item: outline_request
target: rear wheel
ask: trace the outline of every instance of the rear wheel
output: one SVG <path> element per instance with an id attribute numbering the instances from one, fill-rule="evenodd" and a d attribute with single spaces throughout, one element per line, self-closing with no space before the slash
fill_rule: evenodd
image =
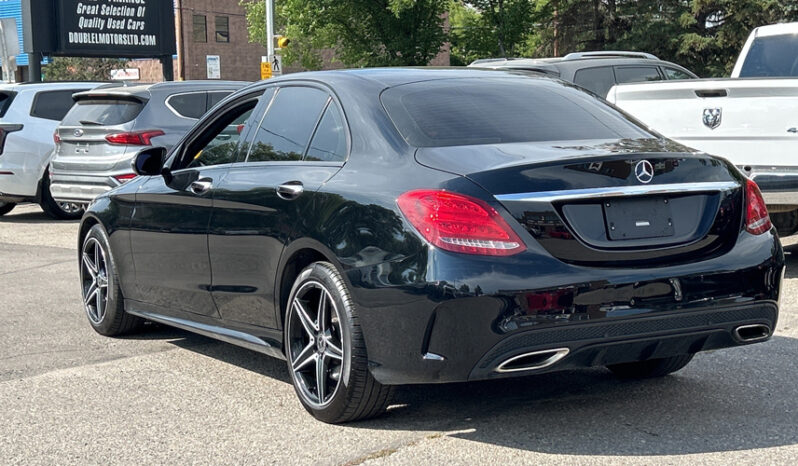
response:
<path id="1" fill-rule="evenodd" d="M 384 412 L 393 389 L 374 380 L 368 369 L 365 343 L 356 312 L 342 278 L 332 264 L 325 262 L 316 262 L 303 270 L 295 281 L 289 298 L 284 329 L 284 340 L 289 372 L 296 392 L 303 406 L 315 417 L 323 422 L 340 423 L 373 417 Z"/>
<path id="2" fill-rule="evenodd" d="M 606 367 L 617 376 L 623 378 L 643 378 L 660 377 L 677 371 L 685 367 L 693 358 L 694 354 L 685 354 L 672 357 L 612 365 Z"/>
<path id="3" fill-rule="evenodd" d="M 52 218 L 63 220 L 69 220 L 80 219 L 84 212 L 84 207 L 80 204 L 68 202 L 59 202 L 54 200 L 50 192 L 50 186 L 49 173 L 45 172 L 42 182 L 41 195 L 41 200 L 40 205 L 45 213 Z"/>
<path id="4" fill-rule="evenodd" d="M 143 320 L 124 311 L 124 305 L 114 261 L 110 251 L 107 235 L 101 225 L 94 225 L 87 234 L 81 247 L 80 262 L 80 271 L 81 287 L 85 310 L 90 323 L 94 330 L 103 335 L 110 336 L 120 335 L 137 330 L 143 324 Z"/>
<path id="5" fill-rule="evenodd" d="M 13 210 L 17 203 L 13 203 L 0 201 L 0 216 L 2 216 L 8 213 L 12 210 Z"/>

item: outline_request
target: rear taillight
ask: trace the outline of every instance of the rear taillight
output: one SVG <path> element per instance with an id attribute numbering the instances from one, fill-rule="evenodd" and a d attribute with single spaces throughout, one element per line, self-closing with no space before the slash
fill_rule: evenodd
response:
<path id="1" fill-rule="evenodd" d="M 56 145 L 60 144 L 61 142 L 61 138 L 57 131 L 53 133 L 53 140 Z"/>
<path id="2" fill-rule="evenodd" d="M 134 173 L 130 173 L 128 174 L 115 175 L 112 177 L 118 181 L 118 182 L 123 183 L 124 183 L 138 176 Z"/>
<path id="3" fill-rule="evenodd" d="M 417 190 L 402 194 L 397 201 L 399 207 L 403 214 L 428 242 L 437 247 L 450 251 L 469 254 L 504 256 L 514 255 L 526 249 L 524 244 L 497 211 L 481 200 L 469 196 L 438 190 Z"/>
<path id="4" fill-rule="evenodd" d="M 155 137 L 164 135 L 165 133 L 160 130 L 147 130 L 145 131 L 130 132 L 111 134 L 106 136 L 105 138 L 110 144 L 127 145 L 151 145 L 151 139 Z"/>
<path id="5" fill-rule="evenodd" d="M 756 235 L 762 234 L 768 231 L 772 228 L 772 224 L 768 214 L 765 202 L 758 187 L 754 181 L 748 179 L 746 182 L 746 191 L 745 195 L 746 203 L 746 215 L 745 220 L 746 230 L 750 233 Z"/>

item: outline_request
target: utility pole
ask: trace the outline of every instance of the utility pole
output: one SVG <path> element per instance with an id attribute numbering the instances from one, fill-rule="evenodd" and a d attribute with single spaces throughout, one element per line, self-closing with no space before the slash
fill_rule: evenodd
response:
<path id="1" fill-rule="evenodd" d="M 265 12 L 266 34 L 267 55 L 271 58 L 275 53 L 274 46 L 274 23 L 273 0 L 265 0 Z"/>

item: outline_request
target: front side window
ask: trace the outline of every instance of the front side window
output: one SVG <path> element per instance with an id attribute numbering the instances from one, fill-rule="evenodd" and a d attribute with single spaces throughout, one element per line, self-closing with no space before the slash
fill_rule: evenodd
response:
<path id="1" fill-rule="evenodd" d="M 216 42 L 222 42 L 224 43 L 229 42 L 229 17 L 225 16 L 215 16 L 215 32 Z"/>
<path id="2" fill-rule="evenodd" d="M 628 67 L 616 67 L 615 70 L 616 79 L 619 84 L 650 81 L 658 81 L 662 79 L 656 67 L 641 66 L 633 67 Z"/>
<path id="3" fill-rule="evenodd" d="M 578 85 L 600 96 L 605 97 L 609 91 L 615 84 L 615 76 L 612 67 L 607 66 L 603 67 L 596 67 L 579 70 L 575 73 L 574 82 Z"/>
<path id="4" fill-rule="evenodd" d="M 321 90 L 309 87 L 292 86 L 279 89 L 260 125 L 255 132 L 250 148 L 247 162 L 276 161 L 289 161 L 302 159 L 309 140 L 328 98 L 328 94 Z"/>
<path id="5" fill-rule="evenodd" d="M 669 68 L 665 67 L 667 68 L 663 68 L 667 79 L 670 80 L 679 80 L 692 79 L 693 77 L 686 73 L 680 70 L 673 68 Z"/>
<path id="6" fill-rule="evenodd" d="M 235 162 L 238 150 L 240 135 L 244 125 L 250 117 L 258 100 L 253 99 L 238 106 L 225 111 L 224 116 L 212 124 L 206 129 L 193 141 L 188 144 L 182 163 L 185 167 L 190 168 L 224 164 Z"/>
<path id="7" fill-rule="evenodd" d="M 203 43 L 207 42 L 207 32 L 206 15 L 193 15 L 193 41 L 196 42 Z"/>

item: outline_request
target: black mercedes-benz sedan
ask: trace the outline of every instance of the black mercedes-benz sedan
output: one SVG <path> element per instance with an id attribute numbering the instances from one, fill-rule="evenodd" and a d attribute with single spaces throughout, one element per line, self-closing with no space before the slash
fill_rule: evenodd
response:
<path id="1" fill-rule="evenodd" d="M 775 328 L 785 258 L 757 187 L 727 161 L 683 147 L 650 131 L 593 95 L 557 80 L 498 71 L 454 69 L 364 69 L 294 74 L 248 86 L 220 102 L 172 150 L 149 146 L 134 158 L 135 179 L 93 200 L 79 229 L 80 276 L 85 309 L 95 331 L 108 336 L 133 331 L 147 320 L 182 328 L 285 359 L 295 390 L 305 409 L 324 422 L 344 422 L 378 415 L 388 406 L 392 385 L 480 380 L 602 365 L 621 377 L 658 377 L 681 369 L 698 352 L 768 340 Z"/>

